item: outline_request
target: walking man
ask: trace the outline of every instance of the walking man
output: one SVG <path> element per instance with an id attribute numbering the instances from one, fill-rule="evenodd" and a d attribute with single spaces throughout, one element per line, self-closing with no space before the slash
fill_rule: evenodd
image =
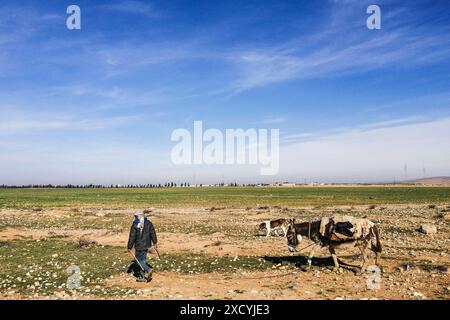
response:
<path id="1" fill-rule="evenodd" d="M 157 238 L 156 233 L 154 227 L 152 223 L 146 216 L 147 211 L 140 210 L 135 213 L 133 223 L 131 227 L 129 236 L 128 245 L 128 251 L 131 251 L 134 246 L 135 250 L 135 257 L 141 267 L 140 276 L 137 280 L 139 282 L 147 282 L 151 281 L 152 277 L 152 269 L 151 265 L 147 263 L 146 259 L 148 252 L 149 248 L 154 247 L 157 251 Z"/>

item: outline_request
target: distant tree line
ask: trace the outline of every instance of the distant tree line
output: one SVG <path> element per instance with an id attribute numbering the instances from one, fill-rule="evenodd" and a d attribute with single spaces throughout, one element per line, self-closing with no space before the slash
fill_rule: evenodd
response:
<path id="1" fill-rule="evenodd" d="M 72 184 L 63 185 L 45 184 L 39 184 L 17 185 L 8 185 L 4 184 L 0 185 L 0 189 L 9 189 L 42 188 L 63 188 L 86 189 L 115 188 L 177 188 L 182 188 L 191 187 L 190 182 L 181 183 L 169 182 L 162 184 L 129 184 L 125 185 L 115 184 L 106 185 L 96 184 L 88 184 L 84 185 Z M 194 187 L 202 187 L 206 186 L 223 187 L 254 186 L 259 186 L 256 184 L 240 184 L 236 183 L 228 183 L 230 184 L 220 183 L 209 185 L 198 184 L 191 186 Z"/>

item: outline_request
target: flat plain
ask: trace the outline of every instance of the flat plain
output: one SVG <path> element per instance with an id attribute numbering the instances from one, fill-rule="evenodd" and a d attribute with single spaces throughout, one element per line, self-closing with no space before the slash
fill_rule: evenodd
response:
<path id="1" fill-rule="evenodd" d="M 449 271 L 450 187 L 402 186 L 324 186 L 320 187 L 222 187 L 133 189 L 0 189 L 0 298 L 5 299 L 280 299 L 450 299 Z M 326 249 L 318 251 L 311 270 L 303 271 L 308 249 L 292 254 L 288 252 L 285 237 L 266 237 L 256 228 L 261 221 L 280 217 L 308 221 L 335 214 L 347 214 L 360 217 L 366 216 L 380 226 L 383 249 L 381 265 L 380 289 L 370 290 L 367 285 L 371 275 L 355 275 L 355 267 L 361 263 L 357 248 L 344 248 L 337 253 L 347 265 L 338 272 L 332 272 L 332 261 Z M 155 269 L 154 280 L 147 284 L 135 282 L 133 276 L 126 272 L 131 260 L 125 249 L 133 211 L 150 207 L 156 208 L 151 217 L 159 236 L 160 260 L 153 253 L 148 257 Z M 70 290 L 66 287 L 67 267 L 77 265 L 81 271 L 81 288 Z M 423 234 L 418 231 L 421 224 L 431 224 L 437 227 L 437 234 Z M 80 239 L 92 241 L 92 245 L 80 248 Z M 300 246 L 305 248 L 309 243 L 306 239 Z"/>

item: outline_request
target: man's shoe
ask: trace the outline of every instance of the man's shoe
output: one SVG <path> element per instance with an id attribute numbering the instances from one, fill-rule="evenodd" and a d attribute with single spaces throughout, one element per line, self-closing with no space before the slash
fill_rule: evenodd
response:
<path id="1" fill-rule="evenodd" d="M 137 278 L 136 281 L 139 282 L 148 282 L 146 278 Z"/>
<path id="2" fill-rule="evenodd" d="M 152 280 L 153 269 L 152 271 L 151 268 L 149 272 L 145 274 L 146 281 L 149 282 Z"/>

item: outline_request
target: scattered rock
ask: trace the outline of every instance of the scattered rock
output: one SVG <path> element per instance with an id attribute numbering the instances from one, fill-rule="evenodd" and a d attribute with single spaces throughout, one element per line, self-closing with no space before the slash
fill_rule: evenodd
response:
<path id="1" fill-rule="evenodd" d="M 215 242 L 210 245 L 212 246 L 219 246 L 223 244 L 222 241 L 218 240 L 216 241 Z"/>
<path id="2" fill-rule="evenodd" d="M 449 271 L 449 270 L 448 266 L 442 265 L 438 265 L 440 266 L 436 266 L 436 270 L 442 272 L 448 273 Z"/>
<path id="3" fill-rule="evenodd" d="M 424 296 L 425 295 L 419 292 L 415 292 L 414 291 L 413 296 L 416 297 L 423 299 L 426 299 L 426 297 Z"/>
<path id="4" fill-rule="evenodd" d="M 82 248 L 86 248 L 93 247 L 98 245 L 98 242 L 94 240 L 91 240 L 83 237 L 79 239 L 79 247 Z"/>
<path id="5" fill-rule="evenodd" d="M 419 229 L 419 233 L 420 232 L 424 234 L 436 234 L 437 232 L 437 227 L 435 225 L 427 224 L 422 224 Z"/>
<path id="6" fill-rule="evenodd" d="M 415 266 L 413 262 L 407 262 L 403 264 L 399 267 L 399 269 L 401 272 L 406 271 L 411 271 Z"/>
<path id="7" fill-rule="evenodd" d="M 215 211 L 219 210 L 223 210 L 226 208 L 222 207 L 212 207 L 208 210 L 212 212 Z"/>
<path id="8" fill-rule="evenodd" d="M 435 217 L 436 218 L 441 219 L 445 218 L 445 213 L 441 212 L 439 213 L 437 213 Z"/>

